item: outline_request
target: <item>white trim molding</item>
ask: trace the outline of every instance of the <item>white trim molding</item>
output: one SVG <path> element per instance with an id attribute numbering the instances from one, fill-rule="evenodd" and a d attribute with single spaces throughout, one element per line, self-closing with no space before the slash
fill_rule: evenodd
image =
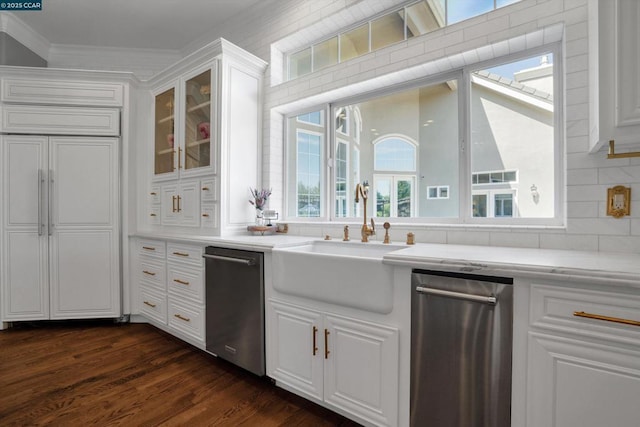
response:
<path id="1" fill-rule="evenodd" d="M 0 32 L 4 32 L 45 60 L 49 61 L 49 55 L 50 45 L 49 41 L 30 27 L 11 12 L 0 13 Z"/>

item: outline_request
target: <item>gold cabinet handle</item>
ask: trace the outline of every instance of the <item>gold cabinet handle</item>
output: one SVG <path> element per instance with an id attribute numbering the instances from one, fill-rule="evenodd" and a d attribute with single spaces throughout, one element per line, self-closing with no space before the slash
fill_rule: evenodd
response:
<path id="1" fill-rule="evenodd" d="M 153 304 L 147 301 L 142 302 L 146 305 L 151 306 L 149 307 L 155 308 L 156 306 L 156 304 Z"/>
<path id="2" fill-rule="evenodd" d="M 204 218 L 209 217 L 209 214 L 204 213 L 203 215 L 202 213 L 202 217 L 206 217 Z"/>
<path id="3" fill-rule="evenodd" d="M 183 281 L 179 279 L 174 279 L 173 281 L 177 283 L 185 285 L 189 285 L 191 283 L 184 281 Z"/>
<path id="4" fill-rule="evenodd" d="M 209 187 L 202 187 L 202 191 L 209 191 Z"/>
<path id="5" fill-rule="evenodd" d="M 328 337 L 330 333 L 328 329 L 325 329 L 324 331 L 325 345 L 325 359 L 328 359 L 328 357 L 330 353 L 328 346 Z"/>
<path id="6" fill-rule="evenodd" d="M 177 252 L 173 252 L 173 256 L 174 255 L 180 256 L 187 257 L 190 255 L 187 253 Z"/>
<path id="7" fill-rule="evenodd" d="M 175 164 L 175 160 L 176 150 L 173 150 L 173 155 L 172 170 L 175 171 L 176 169 Z"/>
<path id="8" fill-rule="evenodd" d="M 175 317 L 181 320 L 188 322 L 190 322 L 190 318 L 184 317 L 179 314 L 174 314 L 174 318 Z"/>
<path id="9" fill-rule="evenodd" d="M 151 276 L 155 276 L 156 274 L 156 273 L 145 270 L 143 270 L 143 273 Z"/>
<path id="10" fill-rule="evenodd" d="M 156 196 L 158 194 L 155 192 L 150 192 L 151 197 L 152 196 Z"/>
<path id="11" fill-rule="evenodd" d="M 158 216 L 154 213 L 151 213 L 150 215 L 151 217 L 155 217 Z"/>
<path id="12" fill-rule="evenodd" d="M 142 248 L 146 250 L 156 251 L 155 250 L 157 249 L 154 247 L 143 246 Z"/>
<path id="13" fill-rule="evenodd" d="M 581 317 L 588 318 L 605 321 L 630 325 L 636 326 L 640 326 L 640 321 L 633 320 L 621 318 L 612 317 L 589 313 L 582 311 L 577 311 L 572 314 L 577 317 Z"/>
<path id="14" fill-rule="evenodd" d="M 317 343 L 317 336 L 318 328 L 315 326 L 313 326 L 313 348 L 312 355 L 314 356 L 316 355 L 318 350 Z"/>
<path id="15" fill-rule="evenodd" d="M 176 213 L 176 196 L 174 196 L 176 195 L 172 196 L 172 212 Z"/>
<path id="16" fill-rule="evenodd" d="M 181 198 L 182 200 L 181 196 L 178 195 L 177 198 L 177 212 L 181 212 L 181 206 L 180 208 Z"/>
<path id="17" fill-rule="evenodd" d="M 180 146 L 178 149 L 178 168 L 179 170 L 182 169 L 181 156 L 182 150 Z"/>

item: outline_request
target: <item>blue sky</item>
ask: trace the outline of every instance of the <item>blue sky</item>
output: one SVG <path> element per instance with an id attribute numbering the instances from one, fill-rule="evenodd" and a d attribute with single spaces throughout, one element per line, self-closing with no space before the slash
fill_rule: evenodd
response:
<path id="1" fill-rule="evenodd" d="M 494 7 L 494 0 L 447 0 L 447 17 L 448 25 L 491 11 Z M 496 0 L 496 7 L 502 7 L 520 0 Z"/>

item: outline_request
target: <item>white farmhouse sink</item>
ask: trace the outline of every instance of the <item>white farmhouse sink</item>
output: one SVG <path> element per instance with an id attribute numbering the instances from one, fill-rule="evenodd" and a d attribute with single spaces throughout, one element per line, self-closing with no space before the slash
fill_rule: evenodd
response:
<path id="1" fill-rule="evenodd" d="M 276 290 L 283 293 L 384 314 L 391 312 L 393 305 L 393 268 L 382 263 L 382 258 L 385 254 L 405 247 L 397 245 L 386 245 L 374 242 L 368 243 L 328 241 L 315 241 L 308 244 L 285 248 L 276 248 L 272 251 L 273 265 L 273 285 Z"/>

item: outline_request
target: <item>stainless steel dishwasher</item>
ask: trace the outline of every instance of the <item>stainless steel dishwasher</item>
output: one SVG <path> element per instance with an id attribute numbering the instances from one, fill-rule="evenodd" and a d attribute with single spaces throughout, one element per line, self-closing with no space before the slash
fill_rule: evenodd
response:
<path id="1" fill-rule="evenodd" d="M 410 414 L 411 426 L 464 427 L 510 427 L 513 312 L 513 279 L 509 278 L 419 270 L 414 270 L 412 274 L 411 369 Z"/>
<path id="2" fill-rule="evenodd" d="M 263 268 L 263 253 L 255 252 L 209 246 L 205 248 L 206 282 L 206 351 L 231 362 L 259 376 L 265 375 L 264 289 Z"/>

